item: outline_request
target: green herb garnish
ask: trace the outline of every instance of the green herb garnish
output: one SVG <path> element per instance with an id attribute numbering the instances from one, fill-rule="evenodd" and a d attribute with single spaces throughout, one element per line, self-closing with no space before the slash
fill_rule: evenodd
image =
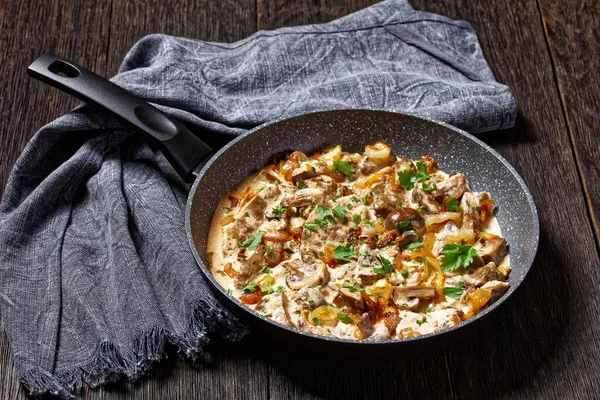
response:
<path id="1" fill-rule="evenodd" d="M 254 235 L 249 236 L 249 237 L 239 245 L 242 247 L 248 247 L 249 250 L 253 251 L 257 249 L 258 245 L 262 242 L 262 238 L 265 231 L 260 230 Z"/>
<path id="2" fill-rule="evenodd" d="M 408 278 L 409 273 L 408 272 L 407 270 L 403 270 L 399 273 L 401 273 L 401 275 L 404 279 Z"/>
<path id="3" fill-rule="evenodd" d="M 297 188 L 300 190 L 304 188 L 305 186 L 305 182 L 303 181 L 299 181 L 297 184 Z"/>
<path id="4" fill-rule="evenodd" d="M 409 250 L 413 250 L 423 246 L 424 242 L 420 241 L 422 242 L 415 242 L 407 244 L 404 247 L 404 249 Z"/>
<path id="5" fill-rule="evenodd" d="M 382 265 L 382 268 L 374 268 L 373 271 L 374 272 L 378 274 L 388 274 L 394 271 L 394 268 L 392 262 L 384 257 L 380 255 L 378 257 Z"/>
<path id="6" fill-rule="evenodd" d="M 226 209 L 226 213 L 231 213 L 229 212 L 233 211 L 233 208 L 227 207 L 222 207 L 225 211 Z"/>
<path id="7" fill-rule="evenodd" d="M 304 227 L 312 231 L 313 230 L 318 226 L 314 221 L 306 221 L 304 225 Z"/>
<path id="8" fill-rule="evenodd" d="M 360 198 L 358 196 L 354 195 L 352 197 L 351 195 L 351 200 L 354 202 L 360 202 Z"/>
<path id="9" fill-rule="evenodd" d="M 268 274 L 272 274 L 272 270 L 271 270 L 267 267 L 265 267 L 262 271 L 262 273 Z"/>
<path id="10" fill-rule="evenodd" d="M 259 285 L 259 284 L 255 282 L 251 282 L 243 288 L 243 291 L 247 292 L 251 292 L 255 291 L 255 290 Z"/>
<path id="11" fill-rule="evenodd" d="M 355 280 L 351 280 L 341 287 L 349 289 L 349 291 L 354 293 L 362 291 L 364 291 L 359 282 Z"/>
<path id="12" fill-rule="evenodd" d="M 347 179 L 349 179 L 355 171 L 355 170 L 349 162 L 345 161 L 335 160 L 337 161 L 333 161 L 333 167 L 340 171 L 341 172 L 345 175 Z"/>
<path id="13" fill-rule="evenodd" d="M 423 189 L 428 192 L 430 192 L 434 190 L 437 190 L 437 186 L 434 182 L 433 186 L 429 186 L 425 181 L 423 184 Z"/>
<path id="14" fill-rule="evenodd" d="M 464 282 L 459 282 L 456 286 L 452 287 L 448 286 L 443 288 L 442 290 L 444 294 L 445 295 L 454 299 L 460 299 L 464 291 Z"/>
<path id="15" fill-rule="evenodd" d="M 341 219 L 345 218 L 345 213 L 344 208 L 345 207 L 337 205 L 339 206 L 334 207 L 332 210 L 333 215 Z"/>
<path id="16" fill-rule="evenodd" d="M 472 245 L 450 244 L 445 244 L 440 252 L 443 256 L 441 265 L 444 272 L 451 272 L 461 268 L 466 268 L 471 264 L 476 253 L 475 247 L 481 239 L 481 236 L 479 240 Z"/>
<path id="17" fill-rule="evenodd" d="M 342 192 L 340 188 L 338 188 L 337 187 L 336 192 L 332 200 L 335 202 L 338 199 L 342 196 Z"/>
<path id="18" fill-rule="evenodd" d="M 286 206 L 282 204 L 281 204 L 278 206 L 274 207 L 271 211 L 271 212 L 276 220 L 281 220 L 281 219 L 284 214 L 286 210 Z"/>
<path id="19" fill-rule="evenodd" d="M 285 293 L 286 291 L 286 289 L 282 286 L 278 286 L 276 291 L 279 293 Z"/>
<path id="20" fill-rule="evenodd" d="M 334 259 L 339 260 L 346 261 L 350 261 L 350 257 L 357 255 L 358 253 L 357 251 L 352 249 L 349 243 L 345 246 L 338 246 L 335 248 L 333 253 Z"/>
<path id="21" fill-rule="evenodd" d="M 257 189 L 257 193 L 259 193 L 267 187 L 265 186 L 261 186 L 261 187 Z"/>
<path id="22" fill-rule="evenodd" d="M 342 322 L 347 324 L 351 323 L 354 323 L 353 319 L 347 315 L 348 314 L 342 312 L 338 312 L 337 315 L 338 319 Z"/>
<path id="23" fill-rule="evenodd" d="M 356 225 L 360 224 L 361 220 L 361 216 L 358 214 L 354 214 L 353 216 L 353 220 Z"/>
<path id="24" fill-rule="evenodd" d="M 315 325 L 320 326 L 322 325 L 322 321 L 319 318 L 315 317 L 312 320 L 312 321 L 314 324 Z"/>
<path id="25" fill-rule="evenodd" d="M 420 320 L 417 320 L 416 323 L 420 326 L 424 323 L 426 322 L 426 317 L 424 317 Z"/>
<path id="26" fill-rule="evenodd" d="M 446 203 L 446 210 L 452 212 L 457 212 L 459 211 L 459 207 L 458 202 L 456 198 L 450 198 Z"/>
<path id="27" fill-rule="evenodd" d="M 409 169 L 397 172 L 399 183 L 401 184 L 408 190 L 413 189 L 415 183 L 424 181 L 430 179 L 430 177 L 427 171 L 427 166 L 425 163 L 418 162 L 416 163 L 417 169 L 416 176 L 413 169 Z"/>

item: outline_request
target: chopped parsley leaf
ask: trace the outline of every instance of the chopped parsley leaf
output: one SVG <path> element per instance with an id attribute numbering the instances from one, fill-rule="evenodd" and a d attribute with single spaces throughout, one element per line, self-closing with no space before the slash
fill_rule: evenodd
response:
<path id="1" fill-rule="evenodd" d="M 346 207 L 349 211 L 352 207 L 352 204 L 350 203 L 348 203 Z"/>
<path id="2" fill-rule="evenodd" d="M 350 292 L 354 293 L 362 291 L 364 291 L 359 282 L 355 280 L 351 280 L 341 287 L 349 289 Z"/>
<path id="3" fill-rule="evenodd" d="M 303 189 L 305 186 L 305 182 L 303 181 L 299 181 L 297 185 L 298 190 L 299 189 Z"/>
<path id="4" fill-rule="evenodd" d="M 292 253 L 294 253 L 294 249 L 293 251 L 290 247 L 290 245 L 295 247 L 296 243 L 294 240 L 291 241 L 284 244 L 284 249 L 291 252 Z"/>
<path id="5" fill-rule="evenodd" d="M 353 220 L 356 225 L 360 224 L 361 220 L 361 216 L 358 214 L 354 214 L 353 216 Z"/>
<path id="6" fill-rule="evenodd" d="M 430 175 L 428 173 L 426 164 L 421 162 L 416 162 L 417 168 L 417 173 L 416 182 L 421 182 L 430 179 Z"/>
<path id="7" fill-rule="evenodd" d="M 418 162 L 416 163 L 417 169 L 416 175 L 413 169 L 409 169 L 397 172 L 399 183 L 401 184 L 408 190 L 413 189 L 415 183 L 424 181 L 430 179 L 430 177 L 427 171 L 427 165 L 424 163 Z"/>
<path id="8" fill-rule="evenodd" d="M 440 252 L 443 256 L 441 265 L 444 272 L 451 272 L 462 268 L 466 268 L 471 264 L 476 253 L 475 247 L 482 237 L 472 245 L 450 244 L 445 244 Z"/>
<path id="9" fill-rule="evenodd" d="M 415 242 L 407 244 L 404 247 L 404 249 L 409 250 L 413 250 L 423 246 L 424 242 L 420 241 L 422 242 Z"/>
<path id="10" fill-rule="evenodd" d="M 406 279 L 406 277 L 407 279 L 409 274 L 407 270 L 402 270 L 401 273 L 402 277 Z"/>
<path id="11" fill-rule="evenodd" d="M 313 324 L 318 326 L 322 325 L 322 321 L 319 318 L 315 317 L 312 320 Z"/>
<path id="12" fill-rule="evenodd" d="M 267 187 L 263 185 L 262 187 L 261 185 L 261 187 L 257 189 L 257 193 L 259 193 Z"/>
<path id="13" fill-rule="evenodd" d="M 346 324 L 352 323 L 355 321 L 345 313 L 341 312 L 338 312 L 337 315 L 338 319 L 342 322 Z"/>
<path id="14" fill-rule="evenodd" d="M 314 300 L 310 299 L 311 300 L 308 300 L 309 305 L 312 307 L 316 306 L 315 305 L 315 304 Z"/>
<path id="15" fill-rule="evenodd" d="M 334 259 L 339 260 L 346 261 L 350 261 L 350 257 L 357 255 L 358 253 L 357 251 L 352 249 L 350 244 L 345 245 L 347 246 L 338 246 L 335 248 L 333 253 Z"/>
<path id="16" fill-rule="evenodd" d="M 271 254 L 271 252 L 272 254 L 274 250 L 273 249 L 271 246 L 267 246 L 266 249 L 266 254 L 267 256 Z"/>
<path id="17" fill-rule="evenodd" d="M 394 228 L 398 230 L 403 230 L 409 228 L 410 224 L 410 222 L 408 221 L 401 221 L 394 224 Z"/>
<path id="18" fill-rule="evenodd" d="M 262 242 L 262 238 L 265 231 L 260 230 L 254 235 L 249 236 L 249 237 L 239 245 L 242 247 L 248 247 L 249 250 L 253 251 L 257 249 L 258 245 Z"/>
<path id="19" fill-rule="evenodd" d="M 278 206 L 274 207 L 271 211 L 271 212 L 276 220 L 281 220 L 281 219 L 284 214 L 286 210 L 286 206 L 282 204 L 281 204 Z"/>
<path id="20" fill-rule="evenodd" d="M 459 282 L 456 286 L 452 287 L 448 286 L 443 288 L 442 290 L 444 294 L 445 295 L 452 298 L 457 300 L 460 299 L 464 291 L 464 282 Z"/>
<path id="21" fill-rule="evenodd" d="M 262 293 L 269 295 L 275 292 L 272 287 L 270 281 L 267 281 L 267 286 L 266 290 L 262 290 Z"/>
<path id="22" fill-rule="evenodd" d="M 282 286 L 278 286 L 276 291 L 279 293 L 285 293 L 286 291 L 286 289 Z"/>
<path id="23" fill-rule="evenodd" d="M 339 218 L 342 219 L 346 216 L 345 215 L 344 207 L 339 205 L 337 206 L 332 209 L 333 216 L 334 215 Z"/>
<path id="24" fill-rule="evenodd" d="M 426 317 L 424 317 L 420 320 L 417 320 L 416 323 L 420 326 L 424 323 L 426 322 Z"/>
<path id="25" fill-rule="evenodd" d="M 354 195 L 352 197 L 351 195 L 351 200 L 354 202 L 360 202 L 360 198 L 358 196 Z"/>
<path id="26" fill-rule="evenodd" d="M 337 187 L 336 192 L 332 200 L 335 202 L 335 201 L 342 196 L 342 192 L 340 188 L 338 188 Z"/>
<path id="27" fill-rule="evenodd" d="M 423 189 L 428 192 L 430 192 L 434 190 L 437 190 L 437 186 L 434 182 L 433 186 L 429 186 L 425 181 L 423 184 Z"/>
<path id="28" fill-rule="evenodd" d="M 251 282 L 243 288 L 243 291 L 248 292 L 253 292 L 258 287 L 258 283 L 254 282 Z"/>
<path id="29" fill-rule="evenodd" d="M 345 175 L 347 179 L 349 179 L 355 171 L 355 170 L 350 163 L 346 161 L 336 160 L 334 161 L 333 162 L 333 167 L 340 171 L 341 172 Z"/>
<path id="30" fill-rule="evenodd" d="M 262 271 L 262 273 L 268 274 L 272 274 L 272 270 L 267 267 L 265 267 Z"/>
<path id="31" fill-rule="evenodd" d="M 404 189 L 410 190 L 414 188 L 415 178 L 415 174 L 413 170 L 412 169 L 408 169 L 406 170 L 399 171 L 397 172 L 399 183 L 401 184 L 406 188 Z"/>
<path id="32" fill-rule="evenodd" d="M 245 212 L 244 217 L 249 217 L 250 216 L 248 212 Z"/>
<path id="33" fill-rule="evenodd" d="M 459 207 L 458 202 L 456 198 L 450 198 L 446 203 L 446 210 L 452 212 L 457 212 L 459 211 Z"/>
<path id="34" fill-rule="evenodd" d="M 317 224 L 313 221 L 306 221 L 304 225 L 304 227 L 312 231 L 313 230 L 317 227 Z"/>
<path id="35" fill-rule="evenodd" d="M 418 206 L 416 209 L 417 212 L 422 213 L 423 213 L 425 209 L 424 206 Z"/>
<path id="36" fill-rule="evenodd" d="M 427 313 L 430 313 L 434 311 L 435 309 L 436 308 L 427 307 L 426 310 Z"/>
<path id="37" fill-rule="evenodd" d="M 229 212 L 233 211 L 233 208 L 227 207 L 222 207 L 225 211 L 226 209 L 226 213 L 231 213 Z"/>
<path id="38" fill-rule="evenodd" d="M 378 274 L 388 274 L 394 271 L 394 267 L 391 261 L 380 255 L 378 257 L 383 267 L 384 268 L 374 268 L 373 271 L 374 272 Z"/>
<path id="39" fill-rule="evenodd" d="M 368 204 L 369 198 L 370 197 L 369 194 L 366 194 L 363 199 L 364 200 L 362 200 L 364 204 Z"/>
<path id="40" fill-rule="evenodd" d="M 227 289 L 227 293 L 230 295 L 234 294 L 233 293 L 232 289 Z"/>
<path id="41" fill-rule="evenodd" d="M 400 208 L 403 208 L 403 203 L 402 201 L 398 201 L 397 205 L 399 209 Z"/>

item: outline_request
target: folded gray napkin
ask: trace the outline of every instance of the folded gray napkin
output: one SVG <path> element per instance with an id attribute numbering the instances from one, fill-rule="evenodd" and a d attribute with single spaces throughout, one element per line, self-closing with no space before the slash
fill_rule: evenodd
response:
<path id="1" fill-rule="evenodd" d="M 153 361 L 163 358 L 165 343 L 172 343 L 190 358 L 201 354 L 211 332 L 237 341 L 247 329 L 219 304 L 206 285 L 189 250 L 184 227 L 185 187 L 158 149 L 137 133 L 120 129 L 118 122 L 85 105 L 44 127 L 33 137 L 14 167 L 0 204 L 0 308 L 21 380 L 32 393 L 73 397 L 84 380 L 95 386 L 124 376 L 133 380 L 146 372 Z M 113 81 L 152 103 L 197 131 L 211 131 L 204 139 L 217 146 L 263 122 L 284 116 L 318 109 L 373 108 L 396 110 L 444 121 L 473 133 L 512 127 L 517 112 L 509 88 L 496 82 L 485 60 L 472 27 L 468 23 L 414 10 L 405 0 L 389 0 L 330 23 L 259 32 L 242 41 L 226 45 L 155 34 L 141 39 L 130 51 Z"/>

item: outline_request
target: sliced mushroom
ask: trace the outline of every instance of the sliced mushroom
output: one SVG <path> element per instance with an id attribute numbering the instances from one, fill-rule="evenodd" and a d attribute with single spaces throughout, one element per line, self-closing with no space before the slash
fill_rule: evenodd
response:
<path id="1" fill-rule="evenodd" d="M 435 200 L 432 196 L 422 189 L 416 187 L 412 192 L 412 200 L 417 203 L 424 207 L 428 212 L 432 213 L 436 213 L 440 211 L 440 206 Z"/>
<path id="2" fill-rule="evenodd" d="M 307 179 L 305 181 L 305 187 L 308 188 L 321 190 L 323 193 L 323 203 L 333 198 L 336 194 L 339 184 L 335 180 L 330 177 L 326 175 L 321 175 L 313 178 Z"/>
<path id="3" fill-rule="evenodd" d="M 291 174 L 292 180 L 293 182 L 297 182 L 301 180 L 305 180 L 322 174 L 322 171 L 320 167 L 308 162 L 304 162 L 300 167 L 294 169 Z"/>
<path id="4" fill-rule="evenodd" d="M 437 184 L 437 190 L 432 191 L 432 195 L 437 201 L 441 201 L 444 203 L 451 198 L 460 198 L 463 194 L 465 190 L 465 178 L 462 173 L 458 173 L 451 176 L 446 180 L 442 182 Z"/>
<path id="5" fill-rule="evenodd" d="M 238 289 L 240 289 L 247 285 L 263 268 L 264 260 L 265 248 L 264 244 L 260 244 L 255 251 L 248 252 L 243 249 L 239 256 L 240 267 L 237 275 L 234 279 L 234 286 Z"/>
<path id="6" fill-rule="evenodd" d="M 263 296 L 262 300 L 257 304 L 255 310 L 260 313 L 284 325 L 288 326 L 292 326 L 290 318 L 286 310 L 285 304 L 287 299 L 283 293 L 276 292 L 271 294 Z"/>
<path id="7" fill-rule="evenodd" d="M 462 197 L 460 205 L 463 215 L 462 229 L 477 232 L 481 230 L 481 226 L 479 220 L 479 206 L 477 198 L 473 194 L 469 192 L 465 192 Z"/>
<path id="8" fill-rule="evenodd" d="M 336 304 L 339 302 L 338 308 L 345 305 L 355 310 L 364 310 L 364 303 L 360 292 L 353 292 L 346 288 L 341 288 L 336 299 Z"/>
<path id="9" fill-rule="evenodd" d="M 464 281 L 466 284 L 471 285 L 476 287 L 480 287 L 486 283 L 495 279 L 496 279 L 502 276 L 498 272 L 496 264 L 494 262 L 490 262 L 485 265 L 475 269 L 472 273 L 467 274 L 463 275 Z"/>
<path id="10" fill-rule="evenodd" d="M 397 307 L 414 311 L 418 307 L 420 299 L 429 299 L 435 297 L 435 288 L 432 286 L 398 286 L 394 288 L 393 299 Z"/>
<path id="11" fill-rule="evenodd" d="M 478 253 L 481 254 L 485 262 L 493 262 L 499 264 L 507 254 L 508 252 L 505 239 L 500 237 L 494 237 L 487 240 Z"/>
<path id="12" fill-rule="evenodd" d="M 289 288 L 296 291 L 301 289 L 304 287 L 313 287 L 325 283 L 328 278 L 328 271 L 325 263 L 314 258 L 310 258 L 305 260 L 296 260 L 285 263 L 284 266 L 290 273 L 286 276 L 286 283 Z"/>
<path id="13" fill-rule="evenodd" d="M 306 188 L 297 191 L 291 196 L 285 198 L 283 202 L 293 207 L 300 207 L 320 203 L 323 198 L 323 191 L 318 189 L 310 188 Z"/>
<path id="14" fill-rule="evenodd" d="M 364 336 L 365 338 L 369 337 L 373 334 L 375 329 L 374 328 L 370 320 L 369 313 L 362 313 L 360 320 L 356 323 L 357 327 L 361 332 Z"/>
<path id="15" fill-rule="evenodd" d="M 294 300 L 295 303 L 305 310 L 312 310 L 322 305 L 323 303 L 323 297 L 320 291 L 314 288 L 304 287 L 298 291 Z"/>
<path id="16" fill-rule="evenodd" d="M 505 293 L 509 286 L 508 282 L 494 280 L 486 283 L 481 287 L 491 291 L 491 297 L 489 301 L 490 304 L 494 302 L 498 299 Z"/>

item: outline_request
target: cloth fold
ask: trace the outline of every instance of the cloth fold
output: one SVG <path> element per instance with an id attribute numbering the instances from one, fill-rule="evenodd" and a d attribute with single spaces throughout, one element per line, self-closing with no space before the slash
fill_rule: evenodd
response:
<path id="1" fill-rule="evenodd" d="M 154 144 L 137 133 L 125 129 L 102 112 L 84 105 L 37 131 L 14 166 L 0 204 L 0 310 L 21 379 L 32 394 L 53 394 L 65 398 L 75 396 L 83 381 L 96 385 L 124 377 L 134 379 L 144 374 L 153 362 L 163 357 L 166 342 L 176 345 L 188 358 L 200 356 L 211 332 L 238 341 L 248 330 L 217 302 L 203 279 L 188 246 L 184 224 L 186 193 L 183 183 Z M 517 111 L 509 88 L 496 82 L 484 58 L 475 33 L 468 23 L 414 10 L 405 0 L 389 0 L 327 24 L 263 31 L 232 44 L 206 42 L 157 34 L 142 38 L 127 55 L 113 81 L 205 135 L 204 139 L 215 147 L 267 120 L 319 109 L 370 108 L 396 110 L 444 121 L 473 133 L 512 127 Z"/>

